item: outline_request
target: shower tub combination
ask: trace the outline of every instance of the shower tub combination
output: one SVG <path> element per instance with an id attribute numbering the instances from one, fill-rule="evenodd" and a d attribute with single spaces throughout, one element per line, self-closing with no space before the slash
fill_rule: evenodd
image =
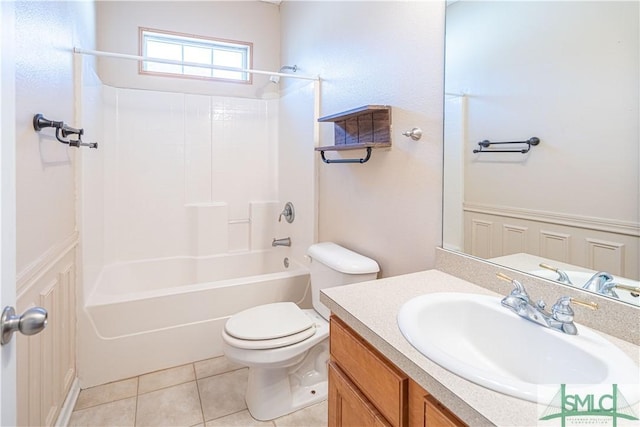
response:
<path id="1" fill-rule="evenodd" d="M 162 369 L 222 355 L 221 333 L 227 319 L 235 313 L 260 304 L 289 301 L 297 303 L 303 307 L 310 306 L 308 267 L 292 260 L 285 259 L 281 252 L 269 250 L 204 257 L 180 257 L 146 260 L 115 264 L 105 267 L 81 314 L 86 321 L 79 327 L 81 349 L 92 363 L 81 374 L 81 388 L 89 387 Z"/>

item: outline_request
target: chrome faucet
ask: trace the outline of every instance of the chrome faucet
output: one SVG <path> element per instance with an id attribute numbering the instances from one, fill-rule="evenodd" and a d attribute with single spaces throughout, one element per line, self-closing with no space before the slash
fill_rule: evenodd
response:
<path id="1" fill-rule="evenodd" d="M 590 302 L 585 302 L 569 297 L 560 297 L 552 307 L 551 312 L 545 311 L 546 305 L 544 301 L 540 300 L 534 305 L 524 287 L 521 283 L 501 273 L 497 273 L 498 278 L 511 282 L 514 287 L 510 294 L 502 299 L 501 304 L 521 317 L 545 327 L 572 335 L 577 335 L 577 328 L 573 322 L 574 312 L 569 303 L 581 305 L 593 309 L 598 309 L 597 304 Z"/>
<path id="2" fill-rule="evenodd" d="M 544 263 L 540 263 L 539 266 L 545 269 L 551 270 L 557 274 L 558 274 L 558 278 L 555 280 L 557 281 L 564 284 L 573 285 L 573 284 L 567 274 L 563 271 L 558 268 L 549 265 Z"/>
<path id="3" fill-rule="evenodd" d="M 610 281 L 606 281 L 603 283 L 599 284 L 598 288 L 596 292 L 603 295 L 610 296 L 617 298 L 619 298 L 618 294 L 616 293 L 614 289 L 618 287 L 619 285 L 612 280 Z"/>
<path id="4" fill-rule="evenodd" d="M 587 290 L 600 293 L 600 291 L 606 283 L 613 281 L 613 276 L 608 273 L 604 272 L 596 272 L 581 288 Z"/>
<path id="5" fill-rule="evenodd" d="M 276 239 L 274 238 L 272 242 L 272 246 L 274 247 L 279 246 L 285 246 L 290 247 L 291 245 L 291 241 L 290 237 L 285 237 L 287 238 Z"/>
<path id="6" fill-rule="evenodd" d="M 604 284 L 599 292 L 604 295 L 612 296 L 618 298 L 619 298 L 617 294 L 613 289 L 621 289 L 629 292 L 632 297 L 637 298 L 640 296 L 640 287 L 637 287 L 625 285 L 611 281 Z"/>
<path id="7" fill-rule="evenodd" d="M 597 272 L 583 285 L 582 289 L 590 290 L 603 295 L 619 298 L 618 294 L 615 291 L 615 289 L 621 289 L 630 292 L 633 297 L 637 297 L 640 293 L 640 287 L 637 287 L 625 285 L 615 282 L 613 276 L 605 272 Z"/>

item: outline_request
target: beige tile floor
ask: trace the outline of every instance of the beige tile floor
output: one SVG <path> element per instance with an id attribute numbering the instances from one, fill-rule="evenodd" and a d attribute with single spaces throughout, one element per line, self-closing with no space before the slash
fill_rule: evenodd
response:
<path id="1" fill-rule="evenodd" d="M 189 426 L 208 427 L 235 426 L 295 427 L 319 427 L 327 425 L 327 401 L 309 407 L 272 421 L 262 422 L 253 419 L 247 410 L 244 398 L 247 379 L 247 369 L 229 362 L 223 357 L 219 357 L 144 375 L 87 389 L 81 390 L 68 426 L 108 426 L 113 427 L 136 426 Z"/>

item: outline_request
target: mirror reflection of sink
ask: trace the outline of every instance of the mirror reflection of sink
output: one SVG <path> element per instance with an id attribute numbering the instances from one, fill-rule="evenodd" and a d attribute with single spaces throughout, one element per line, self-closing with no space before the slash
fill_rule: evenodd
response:
<path id="1" fill-rule="evenodd" d="M 541 388 L 546 386 L 556 388 L 561 384 L 623 384 L 638 381 L 640 373 L 637 365 L 617 347 L 587 327 L 578 324 L 578 335 L 571 336 L 543 327 L 521 318 L 502 306 L 498 297 L 459 293 L 435 293 L 416 297 L 406 302 L 401 308 L 398 315 L 399 328 L 407 340 L 425 356 L 446 369 L 474 383 L 505 394 L 536 402 Z M 640 396 L 626 396 L 629 401 L 636 401 Z"/>
<path id="2" fill-rule="evenodd" d="M 567 274 L 573 285 L 573 287 L 580 288 L 592 277 L 595 272 L 571 271 L 562 270 Z M 625 290 L 616 290 L 619 300 L 625 302 L 637 305 L 640 305 L 640 297 L 635 297 L 629 292 Z M 543 269 L 531 271 L 528 273 L 547 279 L 557 281 L 559 275 L 553 271 Z M 634 287 L 640 287 L 640 282 L 615 276 L 614 277 L 614 282 Z"/>

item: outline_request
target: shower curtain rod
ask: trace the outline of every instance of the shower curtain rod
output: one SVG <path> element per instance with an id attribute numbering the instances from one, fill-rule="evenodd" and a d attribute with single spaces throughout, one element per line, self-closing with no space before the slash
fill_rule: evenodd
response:
<path id="1" fill-rule="evenodd" d="M 220 66 L 164 59 L 126 54 L 124 54 L 86 49 L 76 47 L 72 48 L 74 53 L 97 56 L 108 57 L 131 60 L 170 64 L 213 69 L 219 70 L 241 72 L 274 76 L 286 77 L 305 80 L 319 81 L 321 77 L 317 76 L 316 77 L 300 75 L 295 75 L 287 73 L 273 72 L 261 70 L 247 69 Z"/>

